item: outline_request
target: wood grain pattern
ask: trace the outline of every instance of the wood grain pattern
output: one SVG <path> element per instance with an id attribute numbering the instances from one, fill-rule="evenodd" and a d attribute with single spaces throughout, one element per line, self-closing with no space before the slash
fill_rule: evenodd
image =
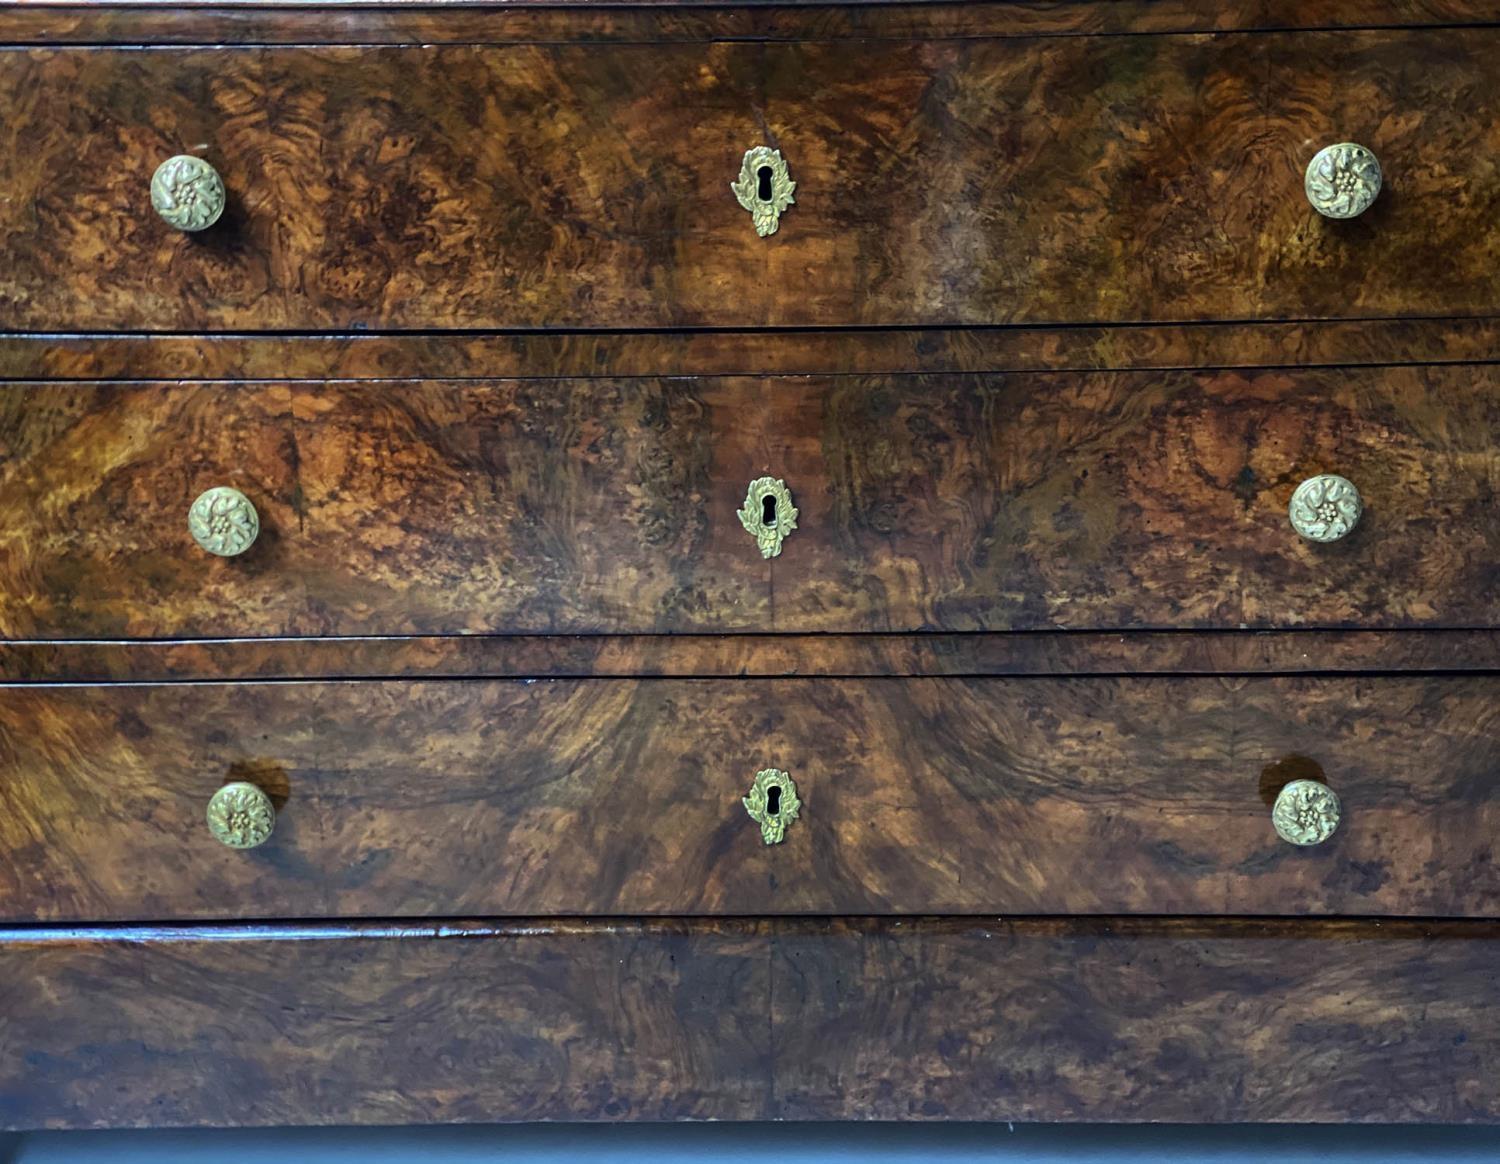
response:
<path id="1" fill-rule="evenodd" d="M 325 633 L 358 633 L 358 627 L 382 627 L 381 633 L 460 630 L 734 630 L 773 626 L 769 569 L 735 515 L 754 476 L 751 419 L 764 392 L 753 382 L 715 387 L 670 380 L 556 383 L 526 380 L 500 384 L 330 384 L 292 389 L 306 521 L 301 542 L 312 626 Z"/>
<path id="2" fill-rule="evenodd" d="M 1493 314 L 1500 305 L 1497 148 L 1500 84 L 1490 68 L 1500 29 L 1470 28 L 1194 36 L 657 44 L 9 52 L 0 59 L 0 185 L 0 241 L 10 258 L 0 282 L 0 324 L 15 330 L 393 329 L 1057 323 Z M 1360 136 L 1383 158 L 1390 190 L 1370 216 L 1344 225 L 1322 221 L 1301 196 L 1302 169 L 1321 143 Z M 225 223 L 205 236 L 186 238 L 157 222 L 143 195 L 156 163 L 196 148 L 222 171 L 232 195 Z M 766 141 L 784 150 L 798 183 L 798 206 L 772 241 L 757 238 L 727 189 L 746 148 Z"/>
<path id="3" fill-rule="evenodd" d="M 1500 1119 L 1500 1098 L 1490 1066 L 1498 1053 L 1495 924 L 983 920 L 456 925 L 424 927 L 0 933 L 0 1128 L 442 1122 L 537 1118 L 604 1120 L 683 1118 L 1490 1122 Z"/>
<path id="4" fill-rule="evenodd" d="M 1438 673 L 1500 671 L 1500 630 L 1379 632 L 1285 631 L 951 634 L 426 636 L 253 640 L 0 642 L 0 682 L 165 682 L 200 679 L 251 680 L 426 678 L 575 679 L 581 678 L 968 677 L 982 676 L 1312 674 L 1387 672 Z"/>
<path id="5" fill-rule="evenodd" d="M 1121 913 L 1488 916 L 1500 884 L 1494 864 L 1497 681 L 1492 677 L 1302 677 L 1232 678 L 422 682 L 13 688 L 1 692 L 0 911 L 10 921 L 479 915 Z M 256 780 L 281 803 L 276 832 L 260 849 L 237 853 L 214 843 L 201 819 L 209 795 L 226 779 Z M 1282 782 L 1311 775 L 1326 779 L 1343 800 L 1345 821 L 1330 843 L 1300 851 L 1275 838 L 1268 806 Z M 759 768 L 790 771 L 805 807 L 782 845 L 766 847 L 740 802 Z"/>
<path id="6" fill-rule="evenodd" d="M 1500 545 L 1493 405 L 1470 369 L 1390 369 L 1377 372 L 1159 373 L 1068 377 L 847 379 L 780 397 L 784 413 L 766 464 L 793 484 L 806 535 L 772 563 L 776 629 L 800 631 L 946 629 L 1488 625 L 1498 591 L 1491 546 Z M 1333 470 L 1357 482 L 1367 501 L 1366 518 L 1350 539 L 1318 549 L 1290 534 L 1284 509 L 1298 481 Z"/>
<path id="7" fill-rule="evenodd" d="M 660 376 L 904 374 L 914 373 L 1296 367 L 1489 362 L 1500 341 L 1500 319 L 1478 318 L 1041 328 L 896 329 L 853 333 L 837 330 L 613 333 L 411 334 L 148 336 L 144 335 L 0 336 L 0 378 L 8 380 L 217 379 L 485 379 L 547 376 L 573 378 Z"/>
<path id="8" fill-rule="evenodd" d="M 0 386 L 0 633 L 12 635 L 43 627 L 107 637 L 130 637 L 185 630 L 292 627 L 308 605 L 295 565 L 298 524 L 295 449 L 289 389 L 272 384 L 249 390 L 221 383 L 178 388 L 113 384 L 86 387 Z M 262 529 L 251 554 L 231 559 L 215 558 L 198 548 L 187 530 L 187 511 L 198 494 L 214 485 L 232 485 L 252 497 Z"/>
<path id="9" fill-rule="evenodd" d="M 1336 141 L 1355 140 L 1373 150 L 1381 161 L 1384 182 L 1378 200 L 1364 216 L 1343 222 L 1309 215 L 1290 198 L 1268 199 L 1262 237 L 1266 302 L 1293 317 L 1398 314 L 1415 302 L 1441 302 L 1456 307 L 1493 300 L 1499 288 L 1500 232 L 1474 227 L 1479 221 L 1500 221 L 1500 122 L 1489 111 L 1500 112 L 1500 78 L 1491 56 L 1500 41 L 1453 31 L 1414 30 L 1393 39 L 1377 32 L 1307 33 L 1279 39 L 1269 67 L 1273 85 L 1266 134 L 1273 155 L 1267 162 L 1268 177 L 1302 173 L 1315 150 Z M 1430 117 L 1424 112 L 1442 101 L 1448 104 L 1447 116 Z M 1421 219 L 1420 239 L 1408 230 Z"/>
<path id="10" fill-rule="evenodd" d="M 773 979 L 777 1002 L 775 1077 L 780 1112 L 788 1119 L 981 1119 L 1188 1122 L 1494 1122 L 1500 1115 L 1500 1094 L 1486 1065 L 1500 1042 L 1490 1001 L 1496 988 L 1489 928 L 1448 932 L 1416 926 L 1127 923 L 1102 929 L 1066 922 L 936 922 L 907 926 L 839 923 L 777 939 Z"/>
<path id="11" fill-rule="evenodd" d="M 1492 627 L 1500 605 L 1497 408 L 1490 366 L 1297 371 L 884 377 L 544 380 L 227 385 L 15 384 L 0 387 L 11 455 L 0 464 L 0 632 L 26 639 L 484 633 L 799 632 L 1288 628 Z M 214 561 L 190 544 L 183 516 L 198 490 L 219 482 L 241 486 L 262 514 L 262 541 L 239 559 Z M 1357 482 L 1367 515 L 1348 540 L 1322 548 L 1299 540 L 1286 521 L 1287 500 L 1303 477 L 1334 470 Z M 781 557 L 765 562 L 735 516 L 750 481 L 765 474 L 786 478 L 802 516 Z"/>
<path id="12" fill-rule="evenodd" d="M 0 637 L 0 994 L 0 1128 L 582 1119 L 864 1119 L 1500 1121 L 1495 947 L 1500 571 L 1495 345 L 1500 322 L 1500 6 L 1492 0 L 1286 0 L 934 4 L 230 3 L 0 5 Z M 1302 198 L 1301 171 L 1319 145 L 1352 138 L 1377 151 L 1387 184 L 1373 211 L 1352 223 L 1319 219 Z M 206 155 L 231 191 L 224 223 L 193 238 L 165 229 L 144 196 L 155 163 L 183 150 Z M 1285 503 L 1302 477 L 1332 470 L 1357 481 L 1368 509 L 1354 537 L 1318 548 L 1291 533 Z M 784 151 L 799 193 L 775 238 L 759 240 L 726 188 L 748 145 Z M 222 561 L 191 545 L 187 504 L 218 483 L 249 493 L 263 528 L 252 553 Z M 1345 813 L 1330 843 L 1300 850 L 1275 838 L 1268 805 L 1290 778 L 1326 779 Z M 233 779 L 265 788 L 279 811 L 271 841 L 249 852 L 216 845 L 202 817 L 213 790 Z M 786 477 L 802 516 L 782 558 L 764 562 L 734 516 L 750 478 Z M 740 804 L 756 770 L 776 766 L 796 779 L 804 813 L 771 848 Z"/>
<path id="13" fill-rule="evenodd" d="M 0 206 L 0 244 L 11 258 L 0 277 L 0 325 L 20 330 L 590 327 L 931 323 L 1256 316 L 1254 283 L 1257 164 L 1259 44 L 1256 39 L 1067 38 L 1042 51 L 1002 41 L 307 49 L 14 52 L 0 58 L 0 182 L 13 196 Z M 158 222 L 144 200 L 149 174 L 164 157 L 200 146 L 232 193 L 224 224 L 188 238 Z M 798 206 L 774 240 L 759 239 L 728 189 L 746 148 L 769 141 L 785 151 L 798 184 Z"/>
<path id="14" fill-rule="evenodd" d="M 726 998 L 767 999 L 767 951 L 749 935 L 673 933 L 618 924 L 593 933 L 442 927 L 425 940 L 389 940 L 368 931 L 309 941 L 230 935 L 230 940 L 115 942 L 28 940 L 0 944 L 0 1127 L 141 1126 L 433 1122 L 560 1119 L 587 1112 L 605 1120 L 754 1119 L 766 1114 L 769 1034 L 766 1010 L 717 1005 Z M 66 1072 L 76 1085 L 58 1086 Z"/>
<path id="15" fill-rule="evenodd" d="M 521 0 L 487 3 L 338 2 L 311 8 L 301 3 L 268 2 L 205 4 L 188 8 L 55 0 L 47 4 L 8 4 L 0 8 L 0 42 L 109 45 L 172 44 L 390 44 L 710 41 L 714 40 L 871 39 L 1068 36 L 1478 24 L 1500 21 L 1500 5 L 1488 0 L 1250 0 L 1208 5 L 1187 0 L 1066 0 L 1042 3 L 868 3 L 862 0 L 836 5 L 800 2 L 723 4 L 717 0 L 646 0 L 629 5 Z"/>

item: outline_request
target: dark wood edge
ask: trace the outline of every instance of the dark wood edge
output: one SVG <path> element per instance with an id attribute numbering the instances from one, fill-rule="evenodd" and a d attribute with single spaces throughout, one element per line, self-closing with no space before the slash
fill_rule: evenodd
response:
<path id="1" fill-rule="evenodd" d="M 78 2 L 0 6 L 0 44 L 23 45 L 358 44 L 702 42 L 725 39 L 773 41 L 819 39 L 997 38 L 1084 35 L 1144 35 L 1473 25 L 1500 22 L 1500 4 L 1492 0 L 1250 0 L 1230 5 L 1190 0 L 1060 0 L 1045 4 L 924 2 L 913 3 L 827 2 L 620 4 L 535 2 L 418 4 L 342 0 L 320 5 L 275 2 L 231 3 L 200 6 Z"/>
<path id="2" fill-rule="evenodd" d="M 177 925 L 131 923 L 107 925 L 48 924 L 0 926 L 0 946 L 34 946 L 103 943 L 146 945 L 212 941 L 239 942 L 383 940 L 509 940 L 543 937 L 719 935 L 767 939 L 796 936 L 864 937 L 896 934 L 998 934 L 1013 938 L 1181 939 L 1376 940 L 1500 939 L 1500 919 L 1386 919 L 1134 916 L 950 917 L 903 917 L 667 918 L 557 918 L 489 920 L 475 919 L 291 923 L 200 923 Z"/>
<path id="3" fill-rule="evenodd" d="M 973 634 L 486 636 L 0 643 L 0 684 L 411 678 L 661 678 L 922 677 L 1392 673 L 1467 673 L 1500 670 L 1500 630 L 1434 630 L 1430 631 L 1343 631 L 1077 632 Z"/>
<path id="4" fill-rule="evenodd" d="M 17 381 L 81 380 L 238 379 L 278 380 L 736 375 L 815 375 L 1276 367 L 1491 362 L 1500 346 L 1500 318 L 1055 327 L 627 333 L 399 334 L 170 336 L 166 335 L 0 335 L 0 378 Z"/>

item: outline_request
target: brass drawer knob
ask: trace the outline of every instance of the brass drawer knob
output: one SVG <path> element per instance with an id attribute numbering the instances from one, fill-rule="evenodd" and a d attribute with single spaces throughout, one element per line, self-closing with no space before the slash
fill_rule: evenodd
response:
<path id="1" fill-rule="evenodd" d="M 1356 218 L 1373 204 L 1382 187 L 1382 172 L 1377 158 L 1368 148 L 1351 142 L 1344 142 L 1324 147 L 1314 157 L 1306 168 L 1304 185 L 1306 196 L 1315 210 L 1323 216 L 1336 219 Z"/>
<path id="2" fill-rule="evenodd" d="M 1363 510 L 1362 499 L 1357 488 L 1345 478 L 1334 474 L 1322 474 L 1303 481 L 1294 492 L 1289 507 L 1289 517 L 1294 530 L 1305 539 L 1321 543 L 1333 542 L 1347 536 L 1360 520 Z"/>
<path id="3" fill-rule="evenodd" d="M 745 152 L 739 178 L 729 185 L 741 206 L 750 214 L 758 236 L 765 237 L 777 231 L 781 214 L 793 203 L 796 184 L 790 177 L 788 167 L 779 150 L 760 145 Z"/>
<path id="4" fill-rule="evenodd" d="M 203 230 L 213 225 L 221 217 L 226 201 L 225 187 L 217 171 L 203 159 L 190 155 L 178 155 L 165 160 L 154 172 L 150 185 L 151 202 L 158 214 L 172 227 L 187 232 Z"/>
<path id="5" fill-rule="evenodd" d="M 256 785 L 241 780 L 224 785 L 210 799 L 207 810 L 207 824 L 214 838 L 225 846 L 236 849 L 247 849 L 263 844 L 270 836 L 275 826 L 275 810 L 270 797 Z"/>
<path id="6" fill-rule="evenodd" d="M 249 549 L 256 539 L 260 529 L 258 515 L 253 505 L 244 494 L 230 487 L 221 486 L 208 489 L 193 502 L 188 515 L 188 529 L 200 547 L 212 554 L 225 557 L 235 556 Z"/>
<path id="7" fill-rule="evenodd" d="M 780 556 L 783 542 L 790 533 L 798 528 L 797 521 L 800 511 L 793 505 L 790 493 L 783 480 L 767 476 L 751 481 L 744 504 L 738 512 L 739 519 L 744 529 L 755 538 L 763 559 Z"/>
<path id="8" fill-rule="evenodd" d="M 766 769 L 757 773 L 749 794 L 742 799 L 749 816 L 759 824 L 763 843 L 767 845 L 778 844 L 784 839 L 788 825 L 799 818 L 801 805 L 794 782 L 787 772 L 775 769 Z"/>
<path id="9" fill-rule="evenodd" d="M 1273 827 L 1282 840 L 1297 846 L 1318 845 L 1331 837 L 1339 824 L 1341 808 L 1339 798 L 1329 787 L 1317 781 L 1301 779 L 1292 781 L 1283 787 L 1276 798 L 1272 811 Z"/>

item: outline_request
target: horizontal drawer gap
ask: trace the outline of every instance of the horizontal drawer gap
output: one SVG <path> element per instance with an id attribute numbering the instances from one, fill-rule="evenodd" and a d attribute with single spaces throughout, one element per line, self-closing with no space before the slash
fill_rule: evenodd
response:
<path id="1" fill-rule="evenodd" d="M 1322 940 L 1500 939 L 1500 919 L 1206 917 L 1124 916 L 1025 916 L 701 918 L 563 918 L 376 920 L 349 922 L 236 922 L 173 924 L 122 923 L 101 925 L 49 924 L 0 926 L 0 944 L 65 944 L 88 942 L 164 943 L 377 940 L 462 940 L 551 936 L 662 935 L 704 933 L 765 939 L 823 934 L 842 937 L 908 933 L 958 933 L 1006 938 L 1088 937 L 1128 939 L 1149 938 L 1222 938 Z"/>
<path id="2" fill-rule="evenodd" d="M 1151 677 L 1156 679 L 1323 678 L 1395 679 L 1419 674 L 1431 678 L 1473 678 L 1500 673 L 1500 664 L 1467 670 L 1443 669 L 1403 670 L 1203 671 L 1181 670 L 1169 672 L 1124 671 L 1052 672 L 958 672 L 895 674 L 844 673 L 745 674 L 741 673 L 656 674 L 456 674 L 424 675 L 400 674 L 359 674 L 279 676 L 258 678 L 172 678 L 168 679 L 0 681 L 0 690 L 25 688 L 48 689 L 81 689 L 103 687 L 297 686 L 336 683 L 612 683 L 721 682 L 764 683 L 858 681 L 902 682 L 923 679 L 962 681 L 1013 680 L 1044 682 L 1123 680 Z"/>

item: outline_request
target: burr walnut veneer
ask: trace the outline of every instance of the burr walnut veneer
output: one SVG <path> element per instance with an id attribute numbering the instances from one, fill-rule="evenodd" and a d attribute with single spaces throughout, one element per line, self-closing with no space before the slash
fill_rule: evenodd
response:
<path id="1" fill-rule="evenodd" d="M 845 1119 L 1499 1121 L 1500 551 L 1500 6 L 1480 0 L 974 3 L 270 3 L 0 6 L 0 1128 L 605 1119 Z"/>

